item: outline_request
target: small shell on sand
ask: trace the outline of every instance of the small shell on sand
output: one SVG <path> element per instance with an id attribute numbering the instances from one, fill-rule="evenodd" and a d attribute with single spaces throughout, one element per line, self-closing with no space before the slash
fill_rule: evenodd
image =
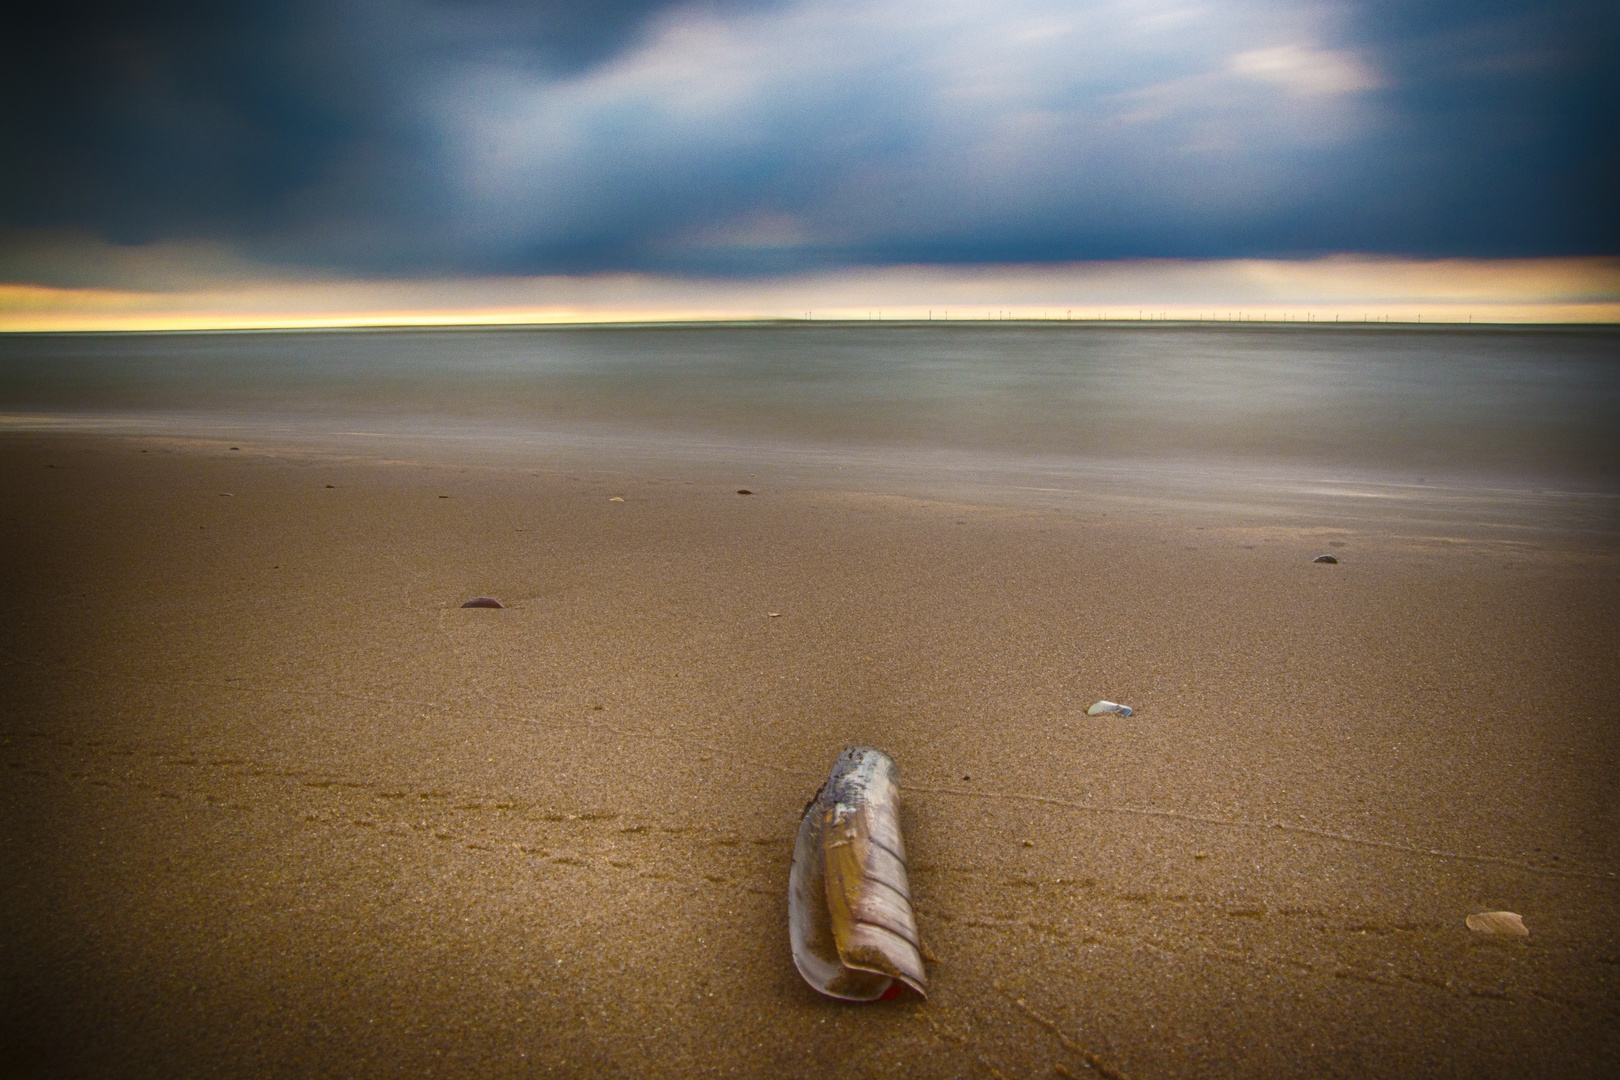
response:
<path id="1" fill-rule="evenodd" d="M 496 599 L 488 596 L 481 596 L 468 600 L 460 606 L 463 608 L 487 608 L 504 609 L 505 605 Z"/>
<path id="2" fill-rule="evenodd" d="M 1334 564 L 1338 563 L 1337 557 L 1330 555 L 1321 555 L 1313 559 L 1313 563 Z"/>
<path id="3" fill-rule="evenodd" d="M 737 492 L 738 495 L 751 495 L 753 492 L 749 489 L 738 489 Z"/>
<path id="4" fill-rule="evenodd" d="M 615 496 L 610 498 L 608 501 L 613 502 L 621 502 L 621 503 L 625 501 L 623 497 Z"/>
<path id="5" fill-rule="evenodd" d="M 1468 928 L 1477 933 L 1489 936 L 1505 936 L 1528 937 L 1530 933 L 1519 914 L 1504 911 L 1469 914 L 1465 921 Z"/>
<path id="6" fill-rule="evenodd" d="M 1104 700 L 1099 700 L 1088 708 L 1087 714 L 1093 716 L 1107 714 L 1114 714 L 1126 717 L 1133 715 L 1133 710 L 1127 706 Z"/>

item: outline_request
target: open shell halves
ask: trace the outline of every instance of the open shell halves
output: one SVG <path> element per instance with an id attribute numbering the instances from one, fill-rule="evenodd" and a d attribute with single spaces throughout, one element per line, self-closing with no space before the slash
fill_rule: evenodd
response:
<path id="1" fill-rule="evenodd" d="M 897 979 L 924 996 L 926 981 L 911 904 L 899 818 L 899 796 L 895 763 L 885 753 L 869 747 L 853 747 L 840 754 L 828 779 L 805 809 L 798 834 L 790 877 L 789 917 L 793 959 L 809 985 L 829 996 L 855 1001 L 877 1000 Z"/>

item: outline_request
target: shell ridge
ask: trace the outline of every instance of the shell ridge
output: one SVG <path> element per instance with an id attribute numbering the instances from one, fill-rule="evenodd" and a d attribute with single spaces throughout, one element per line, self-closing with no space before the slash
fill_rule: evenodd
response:
<path id="1" fill-rule="evenodd" d="M 882 842 L 874 837 L 869 835 L 867 838 L 872 845 L 892 857 L 899 865 L 902 870 L 908 869 L 906 861 L 904 857 Z"/>
<path id="2" fill-rule="evenodd" d="M 892 882 L 879 878 L 869 879 L 869 880 L 888 889 L 905 901 L 908 910 L 910 906 L 910 898 L 909 891 L 900 887 Z"/>
<path id="3" fill-rule="evenodd" d="M 904 928 L 897 928 L 884 923 L 856 916 L 853 921 L 857 925 L 888 934 L 903 941 L 913 949 L 920 951 L 920 943 L 904 932 Z"/>

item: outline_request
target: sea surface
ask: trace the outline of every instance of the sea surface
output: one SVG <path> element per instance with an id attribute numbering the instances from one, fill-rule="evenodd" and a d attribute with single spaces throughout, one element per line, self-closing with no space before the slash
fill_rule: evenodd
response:
<path id="1" fill-rule="evenodd" d="M 0 335 L 0 430 L 78 430 L 298 444 L 327 452 L 721 475 L 902 493 L 1083 507 L 1141 500 L 1270 509 L 1318 504 L 1334 513 L 1533 522 L 1611 533 L 1620 519 L 1620 327 L 1335 327 L 1313 324 L 1051 323 L 1039 322 L 638 326 L 188 333 Z"/>

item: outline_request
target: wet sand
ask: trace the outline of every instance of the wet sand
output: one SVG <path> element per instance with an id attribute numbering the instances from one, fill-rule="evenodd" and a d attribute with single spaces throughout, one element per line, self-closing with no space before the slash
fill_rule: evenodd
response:
<path id="1" fill-rule="evenodd" d="M 993 506 L 672 470 L 669 475 L 364 460 L 212 442 L 9 433 L 0 437 L 0 842 L 4 845 L 0 1068 L 14 1076 L 903 1076 L 1612 1075 L 1620 1065 L 1620 662 L 1620 550 L 1599 534 L 1346 525 L 1305 517 Z M 840 748 L 876 744 L 899 762 L 915 907 L 932 962 L 930 997 L 853 1007 L 816 997 L 788 959 L 785 881 L 798 815 Z M 1469 913 L 1518 911 L 1532 936 L 1499 943 L 1467 930 Z M 1099 697 L 1134 706 L 1133 718 L 1085 716 Z M 461 610 L 476 595 L 500 597 L 506 610 Z"/>

